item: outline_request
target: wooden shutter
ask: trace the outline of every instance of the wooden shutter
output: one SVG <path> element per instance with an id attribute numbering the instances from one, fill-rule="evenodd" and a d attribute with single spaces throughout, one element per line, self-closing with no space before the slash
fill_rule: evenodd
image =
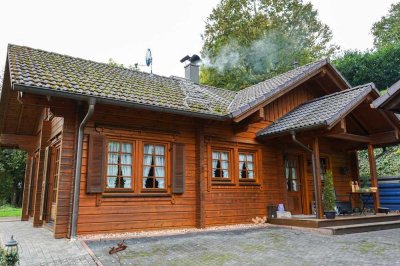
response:
<path id="1" fill-rule="evenodd" d="M 90 134 L 89 137 L 88 155 L 87 174 L 87 193 L 102 193 L 103 191 L 104 178 L 103 174 L 104 164 L 104 154 L 105 140 L 104 136 L 97 134 Z"/>
<path id="2" fill-rule="evenodd" d="M 40 219 L 42 220 L 45 218 L 47 210 L 47 203 L 48 201 L 47 196 L 48 192 L 49 172 L 50 165 L 51 151 L 50 147 L 46 147 L 45 149 L 44 164 L 43 170 L 42 185 L 41 197 L 40 212 Z"/>
<path id="3" fill-rule="evenodd" d="M 179 194 L 185 193 L 184 192 L 185 188 L 185 145 L 182 143 L 173 143 L 172 152 L 172 161 L 173 159 L 172 168 L 172 193 Z"/>

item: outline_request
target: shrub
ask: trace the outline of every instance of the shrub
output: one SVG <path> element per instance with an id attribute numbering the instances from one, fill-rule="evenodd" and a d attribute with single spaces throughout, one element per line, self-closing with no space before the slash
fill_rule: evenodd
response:
<path id="1" fill-rule="evenodd" d="M 325 176 L 323 192 L 323 206 L 325 211 L 335 211 L 335 195 L 333 183 L 333 176 L 332 171 L 328 170 Z"/>
<path id="2" fill-rule="evenodd" d="M 11 254 L 7 254 L 7 252 L 2 248 L 0 248 L 0 265 L 3 266 L 14 266 L 18 264 L 19 260 L 19 256 L 18 252 L 12 252 Z"/>

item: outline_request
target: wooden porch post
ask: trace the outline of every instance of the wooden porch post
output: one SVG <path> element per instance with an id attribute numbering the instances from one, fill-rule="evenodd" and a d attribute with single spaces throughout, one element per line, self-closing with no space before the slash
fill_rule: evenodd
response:
<path id="1" fill-rule="evenodd" d="M 317 136 L 314 140 L 313 145 L 314 160 L 315 165 L 316 185 L 316 194 L 315 192 L 317 199 L 314 199 L 319 202 L 317 212 L 317 217 L 318 219 L 322 219 L 324 214 L 322 204 L 322 185 L 321 180 L 320 161 L 319 142 L 318 138 Z"/>
<path id="2" fill-rule="evenodd" d="M 370 171 L 371 181 L 371 186 L 376 187 L 378 187 L 377 177 L 376 168 L 376 164 L 374 154 L 374 149 L 372 144 L 368 144 L 368 154 Z M 380 206 L 379 194 L 379 190 L 377 190 L 377 192 L 373 194 L 374 204 L 375 213 L 377 213 Z"/>
<path id="3" fill-rule="evenodd" d="M 196 191 L 197 189 L 196 196 L 197 200 L 196 205 L 196 224 L 197 228 L 205 228 L 205 221 L 204 208 L 205 210 L 204 202 L 206 186 L 205 187 L 204 172 L 204 156 L 205 148 L 204 150 L 205 145 L 204 136 L 204 126 L 199 120 L 196 129 L 196 149 L 195 153 L 196 159 Z"/>
<path id="4" fill-rule="evenodd" d="M 31 172 L 33 167 L 32 163 L 33 163 L 32 157 L 32 153 L 28 151 L 27 156 L 26 163 L 26 167 L 24 181 L 23 195 L 22 204 L 22 210 L 21 221 L 25 221 L 29 220 L 29 215 L 28 211 L 29 207 L 30 188 L 31 182 L 30 177 L 32 176 Z"/>

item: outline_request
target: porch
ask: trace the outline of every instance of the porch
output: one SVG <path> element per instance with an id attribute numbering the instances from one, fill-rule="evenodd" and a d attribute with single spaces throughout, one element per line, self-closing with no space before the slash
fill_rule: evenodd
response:
<path id="1" fill-rule="evenodd" d="M 372 109 L 370 103 L 379 96 L 372 83 L 309 101 L 291 111 L 257 133 L 258 138 L 266 143 L 275 143 L 281 148 L 283 157 L 282 168 L 283 175 L 282 180 L 285 209 L 294 214 L 315 215 L 307 219 L 296 217 L 294 221 L 301 226 L 317 228 L 329 224 L 323 221 L 324 213 L 322 198 L 325 176 L 328 170 L 332 172 L 335 191 L 338 200 L 351 204 L 350 211 L 355 207 L 363 207 L 362 196 L 367 194 L 373 201 L 373 209 L 377 214 L 380 204 L 374 149 L 400 143 L 399 134 L 400 123 L 393 113 Z M 367 149 L 369 165 L 369 187 L 374 188 L 370 190 L 354 190 L 351 185 L 352 181 L 360 184 L 357 151 Z M 343 217 L 334 226 L 343 226 L 347 223 L 351 224 L 380 222 L 380 220 L 373 221 L 372 217 Z M 384 217 L 383 222 L 393 217 Z M 285 223 L 294 223 L 285 220 Z"/>
<path id="2" fill-rule="evenodd" d="M 294 215 L 290 218 L 268 218 L 267 223 L 274 225 L 289 227 L 294 227 L 317 228 L 327 231 L 327 233 L 334 235 L 339 235 L 357 233 L 375 231 L 398 228 L 400 228 L 400 213 L 392 214 L 380 214 L 382 213 L 373 214 L 367 213 L 369 214 L 357 214 L 342 216 L 338 216 L 334 219 L 319 219 L 315 218 L 315 215 Z"/>

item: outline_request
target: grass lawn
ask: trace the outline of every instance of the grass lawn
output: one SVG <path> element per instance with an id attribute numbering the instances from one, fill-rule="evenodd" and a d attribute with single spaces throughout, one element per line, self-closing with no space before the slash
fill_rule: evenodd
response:
<path id="1" fill-rule="evenodd" d="M 5 206 L 0 206 L 0 217 L 8 217 L 21 216 L 21 208 L 16 208 L 9 205 L 3 205 Z"/>

